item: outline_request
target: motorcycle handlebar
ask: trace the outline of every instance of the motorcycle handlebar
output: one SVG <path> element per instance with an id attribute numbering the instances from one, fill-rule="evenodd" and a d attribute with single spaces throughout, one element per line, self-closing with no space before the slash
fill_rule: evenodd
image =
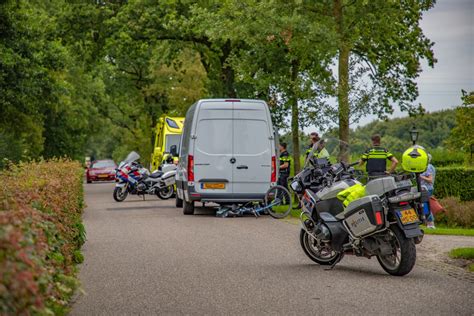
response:
<path id="1" fill-rule="evenodd" d="M 359 161 L 357 161 L 355 162 L 350 164 L 349 166 L 351 167 L 355 166 L 359 164 Z"/>

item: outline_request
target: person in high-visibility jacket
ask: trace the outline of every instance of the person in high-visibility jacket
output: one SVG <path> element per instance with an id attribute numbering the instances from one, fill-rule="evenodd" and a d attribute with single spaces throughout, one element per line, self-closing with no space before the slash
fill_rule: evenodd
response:
<path id="1" fill-rule="evenodd" d="M 288 188 L 287 186 L 288 178 L 290 174 L 291 160 L 290 156 L 287 150 L 287 144 L 285 143 L 280 143 L 279 147 L 280 155 L 280 165 L 279 169 L 280 169 L 278 181 L 278 185 L 280 185 L 286 188 Z"/>
<path id="2" fill-rule="evenodd" d="M 398 161 L 392 153 L 387 149 L 381 146 L 381 139 L 380 135 L 376 134 L 371 137 L 372 143 L 372 147 L 367 150 L 361 157 L 359 164 L 361 166 L 366 164 L 366 170 L 369 176 L 376 176 L 394 172 L 397 165 Z M 388 173 L 386 168 L 387 160 L 391 161 L 391 165 Z"/>
<path id="3" fill-rule="evenodd" d="M 314 132 L 313 131 L 310 135 L 310 142 L 305 153 L 306 157 L 310 154 L 315 143 L 320 140 L 318 133 Z"/>
<path id="4" fill-rule="evenodd" d="M 179 158 L 172 155 L 173 154 L 167 153 L 163 156 L 163 159 L 161 165 L 166 164 L 173 164 L 177 165 L 179 161 Z"/>
<path id="5" fill-rule="evenodd" d="M 311 152 L 315 143 L 319 141 L 320 142 L 318 148 L 314 151 L 313 156 L 316 158 L 327 158 L 330 156 L 328 151 L 326 150 L 324 140 L 320 141 L 321 139 L 320 138 L 318 134 L 319 133 L 313 132 L 310 135 L 310 140 L 311 140 L 310 144 L 309 144 L 305 154 L 306 158 Z"/>

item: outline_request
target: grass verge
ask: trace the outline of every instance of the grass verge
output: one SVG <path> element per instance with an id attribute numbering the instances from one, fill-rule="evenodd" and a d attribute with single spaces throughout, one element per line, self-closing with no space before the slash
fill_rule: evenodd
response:
<path id="1" fill-rule="evenodd" d="M 474 236 L 474 228 L 450 228 L 438 227 L 434 229 L 428 229 L 424 226 L 422 226 L 423 229 L 426 235 L 448 235 L 469 236 Z"/>
<path id="2" fill-rule="evenodd" d="M 454 259 L 467 259 L 474 260 L 474 248 L 470 247 L 465 247 L 467 248 L 457 248 L 453 249 L 449 252 L 449 256 Z"/>

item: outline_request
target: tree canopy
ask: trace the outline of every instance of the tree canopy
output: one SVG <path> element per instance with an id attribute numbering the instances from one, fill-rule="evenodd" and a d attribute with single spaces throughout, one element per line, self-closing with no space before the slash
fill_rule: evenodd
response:
<path id="1" fill-rule="evenodd" d="M 2 0 L 0 7 L 0 157 L 15 160 L 43 157 L 64 156 L 80 159 L 84 156 L 121 158 L 130 150 L 138 150 L 146 160 L 152 150 L 153 130 L 161 114 L 183 115 L 191 104 L 203 97 L 231 97 L 264 99 L 269 103 L 274 121 L 281 134 L 290 133 L 294 159 L 299 156 L 301 130 L 310 125 L 325 128 L 337 123 L 339 137 L 348 141 L 350 124 L 367 114 L 375 114 L 383 118 L 397 106 L 411 113 L 419 113 L 419 106 L 413 103 L 418 94 L 415 80 L 421 70 L 420 61 L 424 59 L 433 67 L 435 60 L 431 42 L 423 33 L 419 25 L 423 13 L 431 8 L 435 2 L 430 0 L 376 1 L 351 0 L 295 1 L 217 0 L 205 1 L 173 0 L 169 1 L 139 0 L 26 1 Z"/>

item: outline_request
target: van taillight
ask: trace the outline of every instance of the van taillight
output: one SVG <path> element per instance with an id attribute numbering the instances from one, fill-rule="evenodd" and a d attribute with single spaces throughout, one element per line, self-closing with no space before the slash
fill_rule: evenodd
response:
<path id="1" fill-rule="evenodd" d="M 194 182 L 194 159 L 192 155 L 188 155 L 188 165 L 187 169 L 188 177 L 188 181 Z"/>
<path id="2" fill-rule="evenodd" d="M 276 157 L 274 156 L 272 156 L 271 171 L 271 182 L 276 182 Z"/>

